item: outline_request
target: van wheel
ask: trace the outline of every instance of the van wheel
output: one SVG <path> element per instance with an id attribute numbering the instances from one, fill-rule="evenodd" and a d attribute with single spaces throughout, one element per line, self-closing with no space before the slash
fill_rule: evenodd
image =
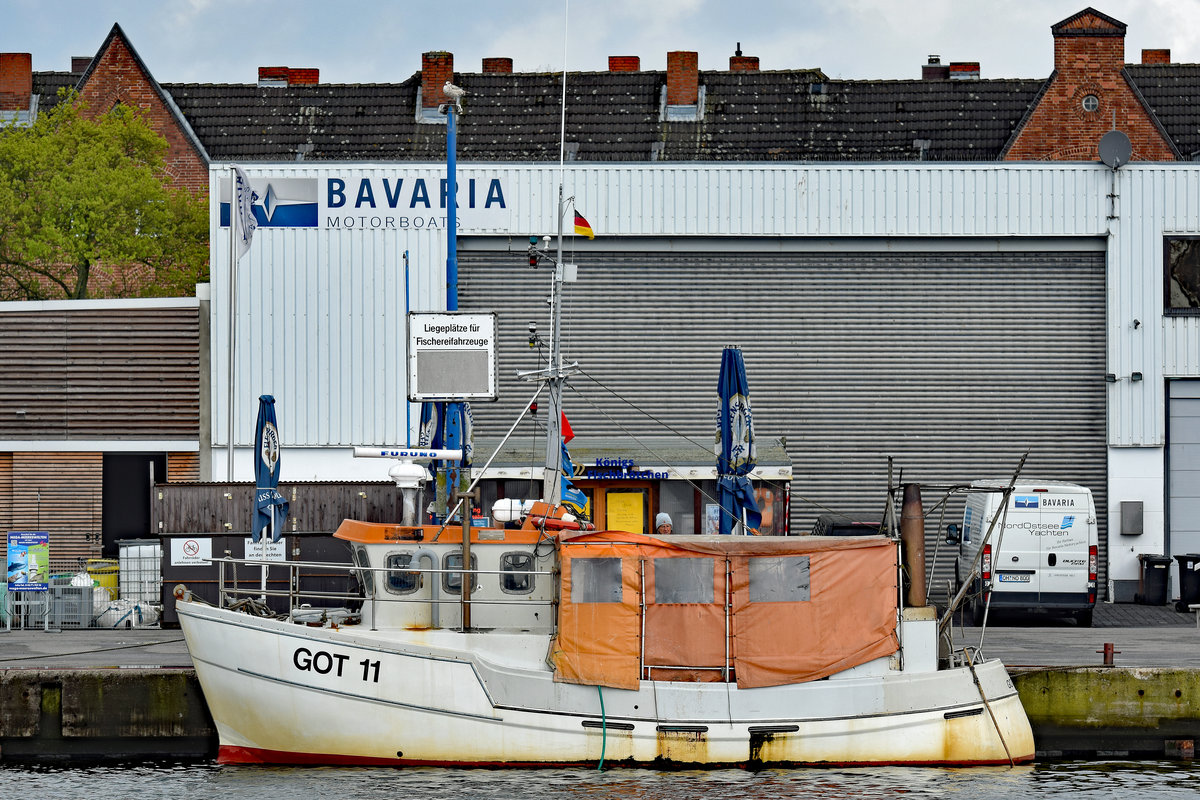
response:
<path id="1" fill-rule="evenodd" d="M 1087 609 L 1087 610 L 1076 612 L 1074 616 L 1078 626 L 1088 628 L 1092 627 L 1094 610 L 1092 609 Z"/>

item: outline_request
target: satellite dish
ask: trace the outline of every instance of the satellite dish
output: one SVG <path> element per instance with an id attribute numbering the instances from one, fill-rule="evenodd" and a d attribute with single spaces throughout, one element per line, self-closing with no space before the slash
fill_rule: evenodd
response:
<path id="1" fill-rule="evenodd" d="M 1099 156 L 1101 161 L 1111 168 L 1116 169 L 1130 160 L 1132 151 L 1130 139 L 1122 132 L 1114 129 L 1104 134 L 1099 143 Z"/>

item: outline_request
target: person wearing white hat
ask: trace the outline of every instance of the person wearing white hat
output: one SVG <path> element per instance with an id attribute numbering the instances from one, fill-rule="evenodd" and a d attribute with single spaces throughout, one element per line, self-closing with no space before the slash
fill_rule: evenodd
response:
<path id="1" fill-rule="evenodd" d="M 656 517 L 655 522 L 655 530 L 658 535 L 670 535 L 674 532 L 671 518 L 666 512 L 659 512 Z"/>

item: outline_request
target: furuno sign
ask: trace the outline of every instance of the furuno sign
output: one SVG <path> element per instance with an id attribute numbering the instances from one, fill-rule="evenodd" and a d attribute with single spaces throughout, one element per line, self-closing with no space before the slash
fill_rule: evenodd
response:
<path id="1" fill-rule="evenodd" d="M 331 230 L 351 230 L 360 229 L 405 231 L 430 229 L 444 231 L 448 223 L 449 183 L 443 174 L 416 172 L 386 176 L 349 174 L 312 178 L 256 177 L 250 181 L 253 192 L 253 212 L 260 228 L 317 228 Z M 502 180 L 497 177 L 476 177 L 457 180 L 457 216 L 460 227 L 499 227 L 507 223 L 507 198 Z M 229 225 L 230 181 L 224 178 L 221 182 L 220 226 Z"/>

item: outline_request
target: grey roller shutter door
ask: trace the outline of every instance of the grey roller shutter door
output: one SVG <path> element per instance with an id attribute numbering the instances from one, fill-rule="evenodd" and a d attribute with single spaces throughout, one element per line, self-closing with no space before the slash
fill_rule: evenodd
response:
<path id="1" fill-rule="evenodd" d="M 816 515 L 827 509 L 878 522 L 884 506 L 889 455 L 906 481 L 943 485 L 1008 475 L 1028 448 L 1024 477 L 1072 481 L 1092 488 L 1099 516 L 1101 570 L 1106 563 L 1105 266 L 1101 252 L 757 252 L 722 243 L 727 252 L 591 252 L 578 255 L 579 279 L 566 287 L 565 358 L 582 366 L 564 400 L 575 433 L 662 436 L 674 430 L 698 441 L 711 441 L 721 346 L 739 343 L 745 357 L 759 439 L 784 439 L 793 464 L 791 531 L 808 532 Z M 501 436 L 532 390 L 512 377 L 516 370 L 534 368 L 537 350 L 528 347 L 528 321 L 547 334 L 549 270 L 528 268 L 523 252 L 492 252 L 468 247 L 460 251 L 460 308 L 498 311 L 501 401 L 475 409 L 476 429 L 480 436 Z M 931 555 L 945 523 L 961 518 L 961 500 L 930 513 L 926 528 Z M 953 556 L 943 544 L 938 554 L 933 597 L 943 596 Z M 924 497 L 927 513 L 942 496 L 930 489 Z"/>
<path id="2" fill-rule="evenodd" d="M 1169 382 L 1168 460 L 1168 555 L 1200 553 L 1200 380 L 1178 380 Z"/>

